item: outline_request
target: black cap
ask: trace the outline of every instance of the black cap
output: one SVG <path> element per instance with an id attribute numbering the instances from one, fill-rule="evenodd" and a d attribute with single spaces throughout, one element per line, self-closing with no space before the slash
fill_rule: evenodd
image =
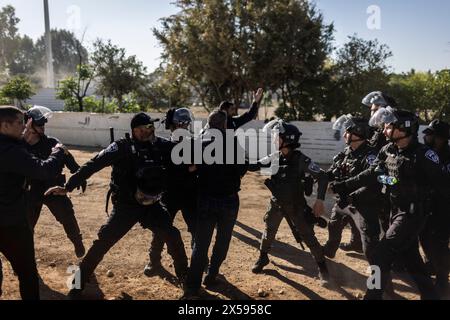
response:
<path id="1" fill-rule="evenodd" d="M 132 118 L 131 123 L 131 129 L 137 128 L 137 127 L 149 125 L 154 124 L 154 122 L 160 121 L 157 119 L 153 119 L 148 115 L 144 113 L 138 113 Z"/>
<path id="2" fill-rule="evenodd" d="M 450 138 L 450 125 L 447 123 L 443 121 L 439 120 L 435 120 L 430 123 L 430 125 L 422 132 L 426 135 L 435 135 L 443 138 L 449 140 Z"/>

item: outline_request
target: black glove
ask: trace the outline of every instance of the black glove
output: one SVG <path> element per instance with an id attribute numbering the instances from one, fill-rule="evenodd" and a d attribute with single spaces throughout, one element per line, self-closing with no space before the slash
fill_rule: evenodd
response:
<path id="1" fill-rule="evenodd" d="M 349 192 L 347 191 L 349 191 L 347 187 L 345 182 L 335 182 L 330 185 L 330 186 L 332 190 L 335 194 L 340 194 L 338 195 L 344 194 L 348 194 Z"/>
<path id="2" fill-rule="evenodd" d="M 87 186 L 87 181 L 83 181 L 81 185 L 77 187 L 77 190 L 80 190 L 81 188 L 82 193 L 85 193 Z"/>

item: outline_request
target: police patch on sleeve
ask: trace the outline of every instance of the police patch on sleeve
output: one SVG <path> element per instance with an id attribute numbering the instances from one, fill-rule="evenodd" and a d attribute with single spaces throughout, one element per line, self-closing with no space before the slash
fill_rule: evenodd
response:
<path id="1" fill-rule="evenodd" d="M 103 156 L 104 154 L 117 152 L 119 148 L 117 143 L 115 142 L 114 142 L 105 149 L 99 154 L 99 156 Z"/>
<path id="2" fill-rule="evenodd" d="M 450 173 L 450 164 L 448 164 L 447 167 L 447 172 Z"/>
<path id="3" fill-rule="evenodd" d="M 437 164 L 441 163 L 440 162 L 439 155 L 438 157 L 437 153 L 432 150 L 428 150 L 425 155 L 426 158 Z"/>
<path id="4" fill-rule="evenodd" d="M 312 162 L 310 162 L 309 167 L 308 167 L 310 171 L 316 173 L 320 173 L 321 169 L 316 163 Z"/>
<path id="5" fill-rule="evenodd" d="M 372 154 L 370 155 L 368 155 L 366 161 L 367 159 L 367 163 L 372 166 L 374 164 L 377 157 L 376 155 Z"/>

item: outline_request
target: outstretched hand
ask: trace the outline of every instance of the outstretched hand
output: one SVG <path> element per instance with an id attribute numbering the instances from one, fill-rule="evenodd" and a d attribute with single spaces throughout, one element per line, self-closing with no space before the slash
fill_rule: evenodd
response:
<path id="1" fill-rule="evenodd" d="M 264 94 L 264 90 L 261 88 L 259 88 L 254 94 L 254 101 L 259 104 L 260 104 L 263 98 Z"/>

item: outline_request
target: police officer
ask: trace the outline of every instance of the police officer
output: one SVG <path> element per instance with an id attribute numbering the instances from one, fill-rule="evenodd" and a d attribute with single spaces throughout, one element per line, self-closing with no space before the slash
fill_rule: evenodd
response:
<path id="1" fill-rule="evenodd" d="M 389 193 L 391 211 L 389 228 L 374 251 L 372 258 L 373 266 L 377 266 L 381 272 L 381 288 L 375 285 L 368 288 L 365 299 L 381 299 L 387 282 L 393 261 L 398 257 L 402 259 L 406 268 L 418 286 L 422 299 L 436 299 L 437 295 L 419 252 L 418 243 L 418 237 L 426 222 L 428 209 L 431 201 L 430 190 L 443 189 L 448 189 L 448 183 L 442 173 L 442 167 L 438 156 L 434 151 L 419 143 L 417 138 L 419 126 L 418 118 L 408 111 L 396 110 L 388 107 L 378 110 L 369 122 L 374 126 L 385 124 L 384 134 L 391 142 L 382 148 L 373 166 L 360 174 L 343 182 L 334 183 L 333 189 L 336 193 L 347 194 L 361 187 L 379 183 L 383 184 L 382 192 Z"/>
<path id="2" fill-rule="evenodd" d="M 324 247 L 324 252 L 327 257 L 334 258 L 340 242 L 343 229 L 349 220 L 353 220 L 358 228 L 361 239 L 357 242 L 361 243 L 365 254 L 369 262 L 371 262 L 371 255 L 379 240 L 380 228 L 378 220 L 378 212 L 383 209 L 380 205 L 381 191 L 381 186 L 371 187 L 363 187 L 350 195 L 350 202 L 346 195 L 340 195 L 343 197 L 334 205 L 328 226 L 329 238 Z M 367 142 L 371 131 L 367 120 L 346 115 L 339 118 L 334 125 L 334 129 L 345 129 L 344 138 L 347 145 L 346 149 L 335 157 L 332 165 L 327 172 L 329 181 L 342 181 L 355 176 L 367 169 L 372 165 L 376 158 L 378 153 L 376 149 Z"/>
<path id="3" fill-rule="evenodd" d="M 301 133 L 295 125 L 279 120 L 274 120 L 266 125 L 265 130 L 270 130 L 274 133 L 276 142 L 279 147 L 279 169 L 265 182 L 272 193 L 269 209 L 264 217 L 265 227 L 261 242 L 259 259 L 252 268 L 252 272 L 259 273 L 270 263 L 268 255 L 280 224 L 283 218 L 290 219 L 304 242 L 309 248 L 319 267 L 319 274 L 322 284 L 326 285 L 329 277 L 323 250 L 314 233 L 313 225 L 306 220 L 305 209 L 307 205 L 304 193 L 304 187 L 302 179 L 305 175 L 311 175 L 318 183 L 317 199 L 313 208 L 314 214 L 318 217 L 324 214 L 324 201 L 328 183 L 326 173 L 316 164 L 299 150 Z M 277 162 L 272 161 L 272 165 Z"/>
<path id="4" fill-rule="evenodd" d="M 45 191 L 54 186 L 64 186 L 65 182 L 65 177 L 61 171 L 58 175 L 47 181 L 35 180 L 29 181 L 29 189 L 27 193 L 27 214 L 31 228 L 34 230 L 40 215 L 42 207 L 45 204 L 58 221 L 62 224 L 69 239 L 74 245 L 76 256 L 80 258 L 85 254 L 85 249 L 82 240 L 81 232 L 76 219 L 71 200 L 66 196 L 44 196 Z M 28 151 L 36 157 L 40 159 L 47 159 L 51 153 L 53 148 L 60 142 L 56 139 L 45 135 L 45 125 L 48 121 L 51 115 L 51 110 L 44 107 L 34 107 L 26 112 L 25 118 L 31 119 L 31 126 L 24 134 L 24 139 L 27 144 Z M 70 153 L 66 157 L 65 165 L 73 175 L 80 167 Z M 83 184 L 83 192 L 87 185 Z"/>
<path id="5" fill-rule="evenodd" d="M 64 147 L 60 144 L 56 145 L 47 159 L 43 160 L 36 158 L 27 151 L 21 140 L 25 126 L 23 113 L 16 107 L 0 107 L 0 251 L 10 263 L 19 280 L 20 292 L 23 300 L 39 300 L 39 282 L 35 259 L 33 235 L 26 216 L 25 189 L 26 179 L 34 179 L 47 180 L 57 175 L 61 170 L 65 156 Z M 27 122 L 27 127 L 31 127 L 31 121 Z"/>
<path id="6" fill-rule="evenodd" d="M 370 108 L 371 117 L 379 109 L 387 106 L 396 107 L 397 105 L 395 99 L 380 91 L 375 91 L 370 93 L 362 99 L 362 104 Z M 358 229 L 353 220 L 349 221 L 351 228 L 351 239 L 349 243 L 342 243 L 339 247 L 345 251 L 353 251 L 360 252 L 362 249 L 361 236 Z M 384 128 L 373 128 L 372 136 L 368 138 L 369 145 L 379 152 L 380 149 L 385 146 L 388 142 L 383 133 Z M 380 212 L 379 217 L 381 226 L 383 227 L 383 232 L 387 230 L 389 223 L 389 200 L 384 198 L 380 199 L 385 206 Z"/>
<path id="7" fill-rule="evenodd" d="M 436 289 L 442 298 L 448 292 L 449 258 L 450 260 L 449 251 L 450 219 L 449 209 L 450 205 L 449 198 L 449 194 L 444 193 L 437 189 L 433 201 L 433 205 L 431 215 L 420 237 L 422 247 L 426 255 L 429 264 L 436 274 Z M 430 123 L 428 128 L 424 130 L 424 142 L 437 153 L 444 167 L 444 171 L 450 178 L 450 147 L 448 143 L 450 136 L 450 127 L 448 123 L 440 120 L 435 120 Z"/>
<path id="8" fill-rule="evenodd" d="M 397 108 L 397 103 L 395 99 L 380 91 L 370 92 L 362 101 L 362 104 L 370 108 L 370 112 L 372 117 L 380 108 L 385 108 L 389 106 L 392 108 Z M 376 127 L 372 136 L 369 140 L 370 144 L 378 150 L 385 146 L 389 142 L 386 138 L 383 133 L 384 127 L 378 127 L 377 129 Z"/>
<path id="9" fill-rule="evenodd" d="M 81 288 L 73 288 L 69 294 L 72 298 L 78 298 L 85 284 L 104 256 L 138 221 L 143 228 L 149 229 L 160 236 L 168 246 L 168 250 L 174 261 L 175 272 L 179 279 L 183 281 L 187 268 L 187 259 L 180 233 L 172 224 L 172 219 L 164 206 L 160 202 L 162 192 L 165 190 L 165 169 L 170 157 L 170 142 L 155 135 L 154 121 L 146 113 L 139 113 L 131 120 L 132 137 L 115 142 L 83 166 L 76 174 L 71 177 L 64 188 L 58 187 L 49 190 L 46 194 L 64 194 L 72 191 L 95 173 L 108 166 L 112 166 L 111 185 L 111 197 L 113 205 L 113 211 L 106 224 L 102 226 L 95 241 L 79 266 L 81 275 Z"/>
<path id="10" fill-rule="evenodd" d="M 167 167 L 168 181 L 167 190 L 163 195 L 162 200 L 168 211 L 173 222 L 178 211 L 181 211 L 184 220 L 193 239 L 196 223 L 197 191 L 197 179 L 196 172 L 189 170 L 188 164 L 174 165 L 171 161 Z M 176 144 L 180 143 L 182 139 L 190 139 L 191 132 L 189 130 L 194 120 L 193 114 L 186 108 L 170 109 L 167 113 L 165 121 L 166 129 L 171 131 L 172 134 L 171 139 L 172 143 Z M 153 275 L 161 270 L 161 254 L 165 243 L 159 234 L 154 234 L 149 251 L 150 260 L 144 270 L 144 274 L 148 276 Z"/>

